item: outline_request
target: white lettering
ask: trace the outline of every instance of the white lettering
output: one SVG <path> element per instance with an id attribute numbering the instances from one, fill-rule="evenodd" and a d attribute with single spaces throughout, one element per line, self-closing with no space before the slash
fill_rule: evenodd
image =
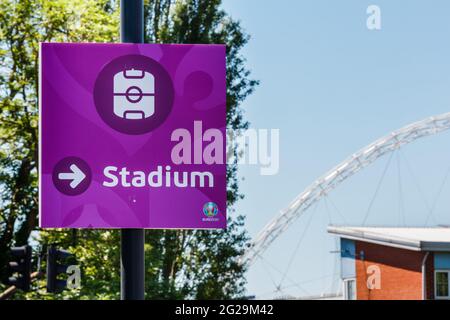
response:
<path id="1" fill-rule="evenodd" d="M 214 175 L 208 171 L 201 172 L 197 171 L 189 172 L 181 172 L 173 170 L 171 166 L 157 166 L 156 170 L 151 171 L 147 173 L 143 171 L 130 171 L 125 167 L 119 168 L 112 166 L 107 166 L 103 171 L 104 175 L 108 180 L 103 181 L 102 185 L 106 187 L 114 187 L 118 186 L 125 187 L 134 187 L 141 188 L 147 186 L 154 188 L 175 186 L 176 187 L 184 188 L 188 186 L 193 187 L 205 187 L 214 188 Z M 120 175 L 120 179 L 119 181 L 118 175 Z"/>
<path id="2" fill-rule="evenodd" d="M 113 166 L 108 166 L 104 168 L 104 174 L 107 178 L 111 179 L 111 182 L 103 182 L 103 186 L 108 187 L 114 187 L 118 185 L 118 178 L 114 175 L 109 172 L 112 171 L 117 171 L 118 168 Z"/>

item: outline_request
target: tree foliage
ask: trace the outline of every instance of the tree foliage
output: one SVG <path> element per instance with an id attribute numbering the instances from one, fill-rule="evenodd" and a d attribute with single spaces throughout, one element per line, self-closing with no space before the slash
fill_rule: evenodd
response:
<path id="1" fill-rule="evenodd" d="M 21 245 L 30 241 L 30 235 L 35 236 L 32 242 L 40 244 L 34 249 L 45 248 L 46 244 L 55 243 L 74 252 L 83 270 L 82 289 L 75 291 L 65 292 L 59 295 L 49 295 L 43 290 L 37 290 L 20 297 L 102 299 L 118 298 L 120 283 L 120 233 L 113 230 L 58 230 L 46 231 L 37 229 L 38 199 L 37 193 L 38 149 L 38 42 L 117 42 L 119 33 L 119 10 L 117 1 L 105 0 L 2 0 L 0 4 L 0 164 L 0 277 L 5 277 L 6 254 L 11 245 Z M 229 216 L 228 230 L 224 231 L 155 230 L 146 232 L 146 297 L 155 299 L 170 298 L 228 298 L 239 297 L 243 292 L 245 267 L 236 263 L 247 241 L 243 216 L 234 213 Z M 227 128 L 238 131 L 247 127 L 240 105 L 255 88 L 257 81 L 252 80 L 240 52 L 248 40 L 239 23 L 230 18 L 220 7 L 221 0 L 145 0 L 145 42 L 158 43 L 223 43 L 227 45 Z M 235 162 L 227 167 L 228 212 L 233 212 L 232 206 L 240 197 L 237 178 L 237 167 Z M 44 280 L 37 282 L 36 287 L 43 287 Z"/>

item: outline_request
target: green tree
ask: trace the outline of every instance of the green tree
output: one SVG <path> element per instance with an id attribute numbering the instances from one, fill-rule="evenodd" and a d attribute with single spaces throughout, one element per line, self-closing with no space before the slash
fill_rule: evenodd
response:
<path id="1" fill-rule="evenodd" d="M 1 118 L 0 137 L 1 141 L 0 156 L 0 277 L 6 274 L 4 268 L 7 248 L 14 244 L 19 245 L 27 242 L 32 231 L 37 230 L 37 134 L 38 92 L 37 71 L 38 41 L 118 42 L 118 1 L 18 0 L 5 0 L 0 3 L 0 96 Z M 146 232 L 146 297 L 155 299 L 170 298 L 238 298 L 243 292 L 245 281 L 245 266 L 238 264 L 237 259 L 242 253 L 248 239 L 244 227 L 243 216 L 233 213 L 229 215 L 228 229 L 224 231 L 155 230 Z M 227 128 L 237 131 L 247 128 L 240 105 L 254 89 L 258 82 L 251 79 L 240 51 L 248 40 L 239 23 L 230 18 L 220 7 L 221 0 L 153 0 L 145 2 L 145 42 L 160 43 L 223 43 L 227 45 Z M 54 230 L 38 232 L 36 239 L 43 247 L 47 243 L 56 243 L 75 252 L 83 270 L 82 287 L 79 291 L 65 292 L 59 295 L 48 295 L 42 290 L 34 290 L 26 297 L 105 299 L 118 298 L 120 282 L 119 243 L 120 236 L 118 231 L 90 230 Z M 234 162 L 227 167 L 228 212 L 232 212 L 233 204 L 242 197 L 238 191 L 237 166 Z M 37 283 L 36 287 L 42 287 L 42 281 Z"/>
<path id="2" fill-rule="evenodd" d="M 30 234 L 37 226 L 38 201 L 37 192 L 38 137 L 37 125 L 38 121 L 38 58 L 39 41 L 117 41 L 118 13 L 110 5 L 109 1 L 72 1 L 56 0 L 50 1 L 8 0 L 0 2 L 0 140 L 1 144 L 0 155 L 0 277 L 4 277 L 6 255 L 11 244 L 20 245 L 27 243 Z"/>

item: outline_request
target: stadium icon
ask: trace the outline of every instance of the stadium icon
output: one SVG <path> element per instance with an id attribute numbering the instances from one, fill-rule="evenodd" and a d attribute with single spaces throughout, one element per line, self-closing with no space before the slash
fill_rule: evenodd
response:
<path id="1" fill-rule="evenodd" d="M 154 77 L 151 73 L 141 70 L 130 69 L 132 70 L 124 70 L 119 72 L 114 75 L 113 95 L 114 95 L 113 107 L 115 115 L 124 119 L 139 120 L 151 117 L 155 112 L 155 82 Z"/>

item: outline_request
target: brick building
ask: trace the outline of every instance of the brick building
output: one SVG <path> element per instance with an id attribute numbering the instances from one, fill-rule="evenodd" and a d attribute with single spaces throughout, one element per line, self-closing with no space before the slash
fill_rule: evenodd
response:
<path id="1" fill-rule="evenodd" d="M 373 227 L 346 227 L 330 226 L 327 231 L 340 237 L 341 249 L 341 276 L 343 283 L 344 299 L 371 300 L 392 300 L 450 299 L 449 288 L 450 282 L 450 228 L 395 228 Z"/>

